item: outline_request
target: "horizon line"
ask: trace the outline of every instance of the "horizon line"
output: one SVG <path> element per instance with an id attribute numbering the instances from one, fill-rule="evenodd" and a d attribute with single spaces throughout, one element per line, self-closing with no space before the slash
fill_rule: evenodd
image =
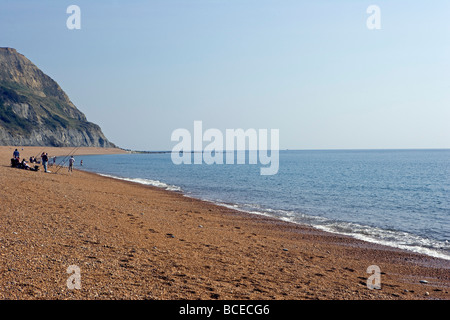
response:
<path id="1" fill-rule="evenodd" d="M 223 153 L 241 151 L 403 151 L 426 150 L 450 150 L 450 147 L 442 148 L 335 148 L 313 149 L 292 149 L 288 148 L 284 149 L 277 149 L 273 150 L 269 149 L 249 149 L 229 150 L 231 151 L 225 150 L 214 150 L 215 152 L 219 152 Z M 141 150 L 118 147 L 118 148 L 126 151 L 135 152 L 160 153 L 172 153 L 172 150 Z M 194 150 L 190 151 L 184 151 L 187 153 L 195 153 L 204 152 L 204 150 Z M 182 150 L 178 152 L 183 152 Z"/>

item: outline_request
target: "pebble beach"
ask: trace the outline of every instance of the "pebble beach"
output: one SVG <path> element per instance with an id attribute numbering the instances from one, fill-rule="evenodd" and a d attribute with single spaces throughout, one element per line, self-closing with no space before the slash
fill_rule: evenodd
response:
<path id="1" fill-rule="evenodd" d="M 181 193 L 102 176 L 80 170 L 78 165 L 71 174 L 66 168 L 49 167 L 50 173 L 11 168 L 10 161 L 15 148 L 27 159 L 42 152 L 42 147 L 11 147 L 1 146 L 0 154 L 0 299 L 29 300 L 79 299 L 84 300 L 181 300 L 306 300 L 315 299 L 338 300 L 380 300 L 403 299 L 409 300 L 450 299 L 450 261 L 370 243 L 267 217 L 248 214 L 185 196 Z M 380 268 L 380 289 L 370 289 L 367 284 L 369 267 L 374 265 Z M 113 154 L 126 152 L 119 149 L 91 148 L 79 148 L 74 156 L 93 154 Z M 80 277 L 80 288 L 69 288 L 70 266 L 78 266 Z M 49 157 L 68 155 L 74 148 L 46 148 Z"/>

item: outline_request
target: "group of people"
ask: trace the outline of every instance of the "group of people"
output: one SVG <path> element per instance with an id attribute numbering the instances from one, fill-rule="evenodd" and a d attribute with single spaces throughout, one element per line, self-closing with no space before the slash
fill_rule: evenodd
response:
<path id="1" fill-rule="evenodd" d="M 17 148 L 13 153 L 13 157 L 11 160 L 11 166 L 14 167 L 29 170 L 38 171 L 40 166 L 36 165 L 32 167 L 28 164 L 24 158 L 20 161 L 20 153 Z M 51 172 L 48 171 L 49 159 L 48 153 L 44 152 L 40 155 L 41 161 L 38 161 L 34 156 L 30 157 L 29 162 L 39 164 L 37 163 L 42 163 L 45 172 Z M 75 164 L 75 159 L 72 155 L 69 160 L 69 164 L 68 169 L 69 172 L 73 172 L 74 162 Z M 53 161 L 52 165 L 56 164 L 56 157 L 52 157 Z M 82 159 L 79 164 L 82 166 Z"/>
<path id="2" fill-rule="evenodd" d="M 20 154 L 17 148 L 13 153 L 13 157 L 11 160 L 11 166 L 14 167 L 27 170 L 38 171 L 40 166 L 36 165 L 33 167 L 31 167 L 23 157 L 22 161 L 20 158 Z M 30 157 L 30 163 L 38 163 L 34 157 Z"/>

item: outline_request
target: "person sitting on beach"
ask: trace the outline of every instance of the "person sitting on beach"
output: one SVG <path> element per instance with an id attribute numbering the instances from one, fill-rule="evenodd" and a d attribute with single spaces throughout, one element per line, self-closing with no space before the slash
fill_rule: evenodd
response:
<path id="1" fill-rule="evenodd" d="M 20 162 L 19 158 L 12 158 L 11 161 L 11 167 L 18 168 L 20 164 Z"/>
<path id="2" fill-rule="evenodd" d="M 19 153 L 18 149 L 15 149 L 14 153 L 13 151 L 13 158 L 19 158 L 20 157 L 20 153 Z"/>
<path id="3" fill-rule="evenodd" d="M 21 166 L 22 168 L 27 170 L 31 168 L 30 167 L 26 161 L 25 160 L 24 158 L 21 163 Z"/>

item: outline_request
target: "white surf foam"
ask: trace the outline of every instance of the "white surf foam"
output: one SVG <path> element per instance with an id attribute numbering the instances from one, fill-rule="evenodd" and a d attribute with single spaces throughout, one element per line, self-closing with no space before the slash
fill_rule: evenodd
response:
<path id="1" fill-rule="evenodd" d="M 250 204 L 237 205 L 235 204 L 227 204 L 219 202 L 214 203 L 233 209 L 248 213 L 274 217 L 284 221 L 305 225 L 327 232 L 344 235 L 368 242 L 405 250 L 429 256 L 446 260 L 450 260 L 450 254 L 446 253 L 450 250 L 450 243 L 425 238 L 405 232 L 400 231 L 388 230 L 346 222 L 335 222 L 323 217 L 306 215 L 297 212 L 264 208 L 258 205 Z"/>
<path id="2" fill-rule="evenodd" d="M 409 233 L 398 231 L 386 230 L 374 227 L 365 226 L 354 223 L 344 222 L 334 222 L 326 218 L 316 216 L 312 216 L 290 211 L 264 208 L 257 204 L 245 204 L 241 205 L 225 203 L 220 201 L 214 201 L 192 196 L 188 194 L 183 194 L 187 197 L 197 198 L 209 202 L 232 209 L 248 213 L 277 218 L 284 221 L 310 226 L 320 230 L 332 233 L 346 235 L 364 241 L 401 249 L 446 260 L 450 260 L 450 255 L 443 251 L 450 250 L 450 243 L 437 241 L 423 238 Z M 116 179 L 138 183 L 145 185 L 150 185 L 172 191 L 182 192 L 183 190 L 178 186 L 167 184 L 158 180 L 139 178 L 126 178 L 103 174 L 99 175 Z"/>
<path id="3" fill-rule="evenodd" d="M 120 177 L 104 174 L 98 174 L 105 177 L 108 177 L 120 180 L 133 182 L 145 185 L 149 185 L 165 189 L 166 190 L 173 191 L 177 191 L 179 192 L 183 190 L 178 186 L 167 184 L 158 180 L 147 179 L 141 178 L 126 178 Z"/>

